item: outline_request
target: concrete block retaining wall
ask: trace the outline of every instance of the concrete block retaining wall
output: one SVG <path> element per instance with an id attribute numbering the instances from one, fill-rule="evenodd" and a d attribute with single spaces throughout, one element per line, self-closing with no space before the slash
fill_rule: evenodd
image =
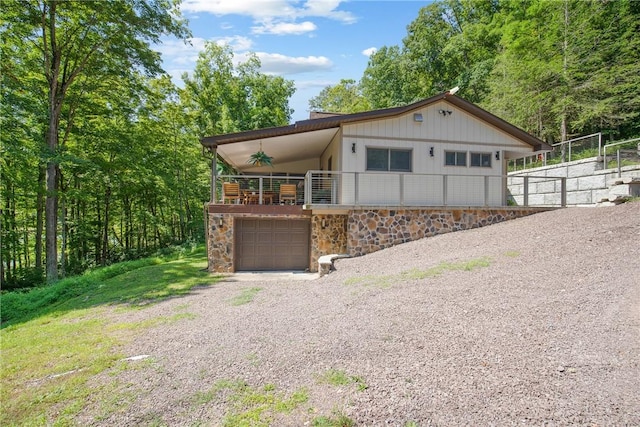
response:
<path id="1" fill-rule="evenodd" d="M 598 203 L 609 196 L 610 182 L 618 177 L 618 169 L 602 169 L 602 161 L 592 158 L 565 163 L 560 165 L 553 165 L 522 171 L 511 172 L 507 180 L 508 196 L 509 200 L 520 206 L 524 204 L 524 189 L 522 176 L 530 176 L 528 189 L 529 197 L 529 205 L 554 205 L 559 206 L 561 201 L 561 180 L 555 178 L 560 177 L 566 178 L 566 185 L 567 193 L 566 200 L 567 206 L 592 205 Z M 640 165 L 622 167 L 621 172 L 622 177 L 640 177 Z"/>

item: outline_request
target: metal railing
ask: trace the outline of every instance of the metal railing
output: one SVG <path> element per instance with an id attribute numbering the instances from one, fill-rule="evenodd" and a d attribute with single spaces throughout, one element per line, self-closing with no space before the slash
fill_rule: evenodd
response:
<path id="1" fill-rule="evenodd" d="M 534 155 L 522 157 L 521 159 L 514 159 L 509 161 L 509 167 L 511 171 L 523 170 L 555 164 L 559 164 L 572 161 L 576 155 L 580 158 L 600 156 L 602 152 L 602 132 L 592 134 L 587 135 L 552 144 L 551 143 L 552 151 Z M 518 167 L 519 160 L 521 160 L 521 168 Z M 596 152 L 596 139 L 597 141 L 597 155 Z"/>
<path id="2" fill-rule="evenodd" d="M 602 151 L 602 136 L 601 132 L 592 134 L 571 139 L 550 145 L 554 148 L 554 153 L 556 148 L 556 147 L 560 147 L 560 151 L 561 161 L 563 163 L 567 161 L 570 162 L 572 159 L 573 145 L 579 142 L 590 140 L 592 141 L 587 148 L 587 144 L 581 144 L 584 151 L 585 150 L 594 149 L 593 145 L 593 139 L 597 136 L 598 146 L 598 156 L 600 156 Z M 546 166 L 548 158 L 549 153 L 545 153 L 544 161 Z M 568 151 L 568 160 L 567 157 L 567 149 Z"/>
<path id="3" fill-rule="evenodd" d="M 507 205 L 512 206 L 558 206 L 565 207 L 567 204 L 567 181 L 566 177 L 562 177 L 519 175 L 511 175 L 507 177 Z"/>
<path id="4" fill-rule="evenodd" d="M 497 207 L 509 204 L 525 206 L 566 206 L 566 177 L 541 177 L 488 175 L 448 175 L 376 172 L 342 172 L 308 171 L 305 178 L 304 204 L 309 205 L 374 206 L 474 206 Z M 511 190 L 510 185 L 521 190 L 521 194 Z M 536 195 L 542 190 L 548 195 L 541 197 Z M 551 192 L 558 194 L 552 197 Z M 521 186 L 516 187 L 521 180 Z"/>
<path id="5" fill-rule="evenodd" d="M 239 184 L 241 195 L 237 200 L 244 204 L 280 204 L 279 195 L 281 184 L 296 184 L 296 204 L 302 204 L 304 197 L 304 177 L 300 176 L 244 175 L 217 175 L 216 188 L 217 199 L 215 203 L 224 203 L 222 185 L 223 182 L 231 182 Z"/>
<path id="6" fill-rule="evenodd" d="M 640 138 L 636 138 L 628 140 L 613 143 L 605 144 L 603 151 L 603 169 L 608 169 L 607 156 L 607 148 L 623 145 L 632 144 L 640 141 Z M 621 169 L 622 165 L 621 164 L 620 150 L 618 148 L 616 158 L 617 156 L 617 161 L 618 177 L 622 176 L 621 175 Z M 637 150 L 637 157 L 640 157 L 640 143 L 638 143 Z"/>

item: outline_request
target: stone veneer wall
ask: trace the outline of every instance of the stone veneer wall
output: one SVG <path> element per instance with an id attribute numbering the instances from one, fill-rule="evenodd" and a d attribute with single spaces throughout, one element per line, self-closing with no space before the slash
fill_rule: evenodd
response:
<path id="1" fill-rule="evenodd" d="M 351 256 L 359 256 L 392 246 L 422 238 L 455 231 L 475 228 L 525 216 L 550 209 L 548 208 L 529 208 L 507 207 L 503 208 L 456 208 L 406 209 L 372 209 L 352 210 L 347 214 L 311 214 L 311 250 L 309 271 L 317 272 L 318 260 L 321 256 L 331 254 L 347 254 Z M 234 219 L 244 217 L 270 217 L 274 215 L 257 215 L 253 213 L 209 213 L 208 268 L 209 272 L 228 273 L 234 271 Z M 309 218 L 309 216 L 288 214 L 277 216 L 292 218 Z"/>
<path id="2" fill-rule="evenodd" d="M 316 272 L 319 258 L 324 255 L 335 254 L 347 254 L 347 215 L 329 215 L 319 214 L 317 215 L 312 215 L 311 222 L 311 260 L 310 271 Z"/>
<path id="3" fill-rule="evenodd" d="M 399 244 L 427 237 L 450 232 L 481 227 L 541 212 L 549 209 L 539 208 L 439 208 L 437 209 L 398 209 L 358 210 L 350 211 L 348 219 L 348 255 L 353 256 L 360 256 Z"/>

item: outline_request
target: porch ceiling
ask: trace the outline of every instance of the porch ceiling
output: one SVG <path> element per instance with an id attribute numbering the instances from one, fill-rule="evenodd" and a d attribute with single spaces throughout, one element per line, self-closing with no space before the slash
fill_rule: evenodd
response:
<path id="1" fill-rule="evenodd" d="M 247 162 L 250 156 L 259 150 L 262 142 L 262 150 L 273 159 L 274 170 L 278 170 L 278 164 L 289 163 L 309 159 L 319 158 L 339 130 L 339 126 L 332 128 L 322 129 L 298 133 L 253 139 L 236 142 L 220 143 L 217 148 L 217 154 L 240 173 L 256 167 Z"/>

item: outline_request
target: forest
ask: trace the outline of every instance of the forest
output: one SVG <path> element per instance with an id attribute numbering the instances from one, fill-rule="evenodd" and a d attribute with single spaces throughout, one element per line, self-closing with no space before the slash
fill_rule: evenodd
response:
<path id="1" fill-rule="evenodd" d="M 161 68 L 161 57 L 153 48 L 165 34 L 189 41 L 189 26 L 174 2 L 123 0 L 104 2 L 76 2 L 53 0 L 4 0 L 0 9 L 2 93 L 0 132 L 1 280 L 3 290 L 36 286 L 119 261 L 138 258 L 167 247 L 204 240 L 204 205 L 208 201 L 211 160 L 204 157 L 198 140 L 203 136 L 289 124 L 292 113 L 288 102 L 295 89 L 293 81 L 260 72 L 260 60 L 254 55 L 242 63 L 235 63 L 232 49 L 210 42 L 200 54 L 195 68 L 177 86 Z M 550 143 L 601 130 L 610 141 L 640 136 L 640 2 L 627 0 L 441 0 L 427 4 L 410 24 L 401 45 L 385 46 L 372 55 L 360 81 L 347 79 L 326 88 L 308 102 L 311 111 L 352 112 L 403 105 L 460 86 L 459 95 Z"/>

